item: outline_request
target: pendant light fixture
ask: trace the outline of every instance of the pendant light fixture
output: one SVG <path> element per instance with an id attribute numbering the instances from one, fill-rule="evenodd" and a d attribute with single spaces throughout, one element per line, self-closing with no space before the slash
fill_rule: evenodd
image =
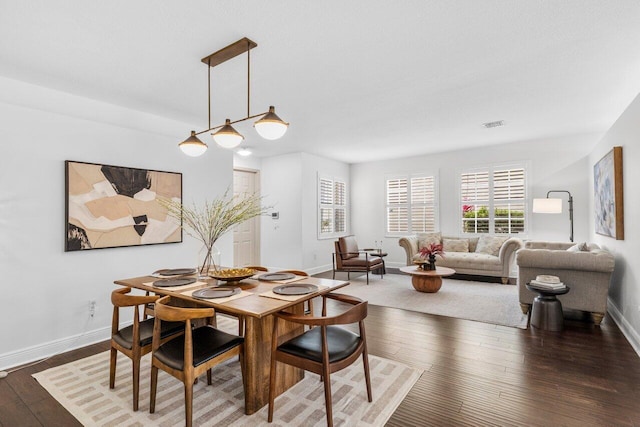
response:
<path id="1" fill-rule="evenodd" d="M 254 115 L 250 115 L 250 50 L 258 45 L 246 37 L 202 59 L 202 62 L 208 66 L 208 116 L 209 124 L 208 129 L 197 132 L 192 130 L 190 136 L 184 141 L 179 144 L 180 149 L 187 155 L 195 157 L 203 154 L 209 146 L 198 138 L 198 135 L 208 132 L 212 132 L 213 139 L 220 147 L 231 149 L 236 147 L 244 140 L 244 136 L 233 128 L 233 124 L 260 117 L 254 124 L 257 133 L 262 137 L 268 140 L 276 140 L 283 136 L 287 131 L 289 124 L 276 115 L 274 106 L 270 106 L 268 111 Z M 247 54 L 247 117 L 232 121 L 227 118 L 224 125 L 211 126 L 211 68 L 246 52 Z"/>
<path id="2" fill-rule="evenodd" d="M 179 144 L 180 149 L 187 155 L 192 157 L 196 157 L 201 155 L 207 150 L 208 146 L 197 137 L 195 131 L 191 130 L 191 136 L 184 141 Z"/>

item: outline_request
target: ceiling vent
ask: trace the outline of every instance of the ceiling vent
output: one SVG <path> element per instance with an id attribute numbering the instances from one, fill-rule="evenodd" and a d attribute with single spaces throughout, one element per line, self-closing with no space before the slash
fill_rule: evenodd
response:
<path id="1" fill-rule="evenodd" d="M 483 126 L 488 129 L 503 126 L 505 121 L 501 120 L 500 121 L 496 121 L 492 122 L 483 123 Z"/>

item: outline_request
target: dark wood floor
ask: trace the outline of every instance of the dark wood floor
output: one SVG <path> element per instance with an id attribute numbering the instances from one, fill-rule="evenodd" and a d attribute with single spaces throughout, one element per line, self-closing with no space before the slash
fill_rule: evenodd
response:
<path id="1" fill-rule="evenodd" d="M 562 333 L 518 329 L 375 306 L 371 306 L 366 323 L 370 353 L 423 369 L 424 373 L 389 421 L 388 426 L 482 426 L 486 425 L 611 426 L 640 426 L 640 360 L 612 320 L 606 316 L 600 328 L 586 321 L 567 320 Z M 0 425 L 4 427 L 23 426 L 72 426 L 80 424 L 69 414 L 31 377 L 32 373 L 88 356 L 108 349 L 108 343 L 101 343 L 57 356 L 41 364 L 18 371 L 0 380 Z"/>

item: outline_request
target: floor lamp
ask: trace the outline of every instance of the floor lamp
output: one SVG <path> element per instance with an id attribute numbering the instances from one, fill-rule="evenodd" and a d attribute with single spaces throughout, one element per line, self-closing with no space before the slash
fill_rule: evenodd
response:
<path id="1" fill-rule="evenodd" d="M 557 214 L 562 213 L 562 199 L 556 198 L 548 198 L 551 193 L 568 193 L 570 228 L 570 241 L 574 242 L 573 206 L 573 198 L 570 192 L 565 190 L 551 190 L 547 192 L 546 198 L 536 199 L 533 200 L 533 213 L 546 213 Z"/>

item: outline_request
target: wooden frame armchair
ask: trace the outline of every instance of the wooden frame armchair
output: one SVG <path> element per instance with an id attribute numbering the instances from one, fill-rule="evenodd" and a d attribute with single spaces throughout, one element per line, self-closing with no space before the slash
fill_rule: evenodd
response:
<path id="1" fill-rule="evenodd" d="M 372 403 L 372 396 L 364 321 L 367 315 L 367 302 L 351 296 L 330 293 L 323 296 L 322 317 L 298 315 L 284 312 L 275 313 L 272 338 L 272 345 L 269 396 L 268 421 L 272 422 L 273 418 L 276 382 L 276 374 L 277 362 L 285 363 L 320 375 L 323 380 L 326 407 L 327 425 L 333 426 L 331 386 L 330 374 L 346 368 L 354 362 L 362 355 L 368 401 Z M 312 326 L 310 330 L 279 345 L 278 344 L 278 322 L 282 320 Z M 336 316 L 327 316 L 326 299 L 333 299 L 353 306 Z M 335 325 L 343 325 L 358 323 L 360 335 Z"/>
<path id="2" fill-rule="evenodd" d="M 367 286 L 369 283 L 369 272 L 375 270 L 379 270 L 382 279 L 385 271 L 384 264 L 384 260 L 380 257 L 370 255 L 368 252 L 359 250 L 354 236 L 339 237 L 339 240 L 334 242 L 335 250 L 333 254 L 333 280 L 336 272 L 347 272 L 349 280 L 350 278 L 350 272 L 365 272 Z"/>
<path id="3" fill-rule="evenodd" d="M 153 332 L 153 345 L 151 379 L 150 406 L 150 414 L 155 412 L 158 372 L 160 368 L 184 383 L 185 399 L 185 420 L 188 427 L 192 426 L 193 398 L 193 385 L 198 376 L 206 372 L 208 385 L 212 384 L 211 368 L 235 356 L 242 358 L 244 338 L 223 332 L 210 325 L 206 325 L 193 329 L 191 320 L 211 318 L 214 314 L 213 308 L 189 308 L 175 307 L 166 305 L 171 297 L 167 296 L 155 301 L 155 322 Z M 162 325 L 165 321 L 176 322 L 181 322 L 185 334 L 162 343 L 161 336 Z"/>
<path id="4" fill-rule="evenodd" d="M 140 306 L 144 307 L 155 302 L 160 296 L 144 296 L 128 295 L 132 288 L 123 288 L 112 291 L 111 300 L 114 307 L 113 311 L 110 356 L 110 365 L 109 388 L 114 390 L 118 350 L 132 360 L 133 406 L 134 411 L 138 411 L 139 401 L 140 358 L 152 351 L 152 339 L 154 319 L 140 320 Z M 183 324 L 174 322 L 165 322 L 159 333 L 159 338 L 162 343 L 183 332 Z M 119 329 L 119 323 L 120 319 L 119 312 L 122 307 L 134 307 L 133 325 Z"/>

